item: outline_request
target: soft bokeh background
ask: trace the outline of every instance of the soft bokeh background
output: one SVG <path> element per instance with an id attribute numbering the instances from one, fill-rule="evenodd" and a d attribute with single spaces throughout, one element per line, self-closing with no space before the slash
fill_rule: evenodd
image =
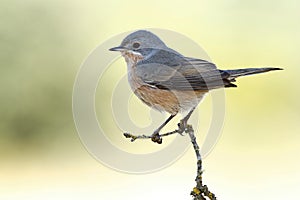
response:
<path id="1" fill-rule="evenodd" d="M 168 29 L 184 34 L 203 46 L 215 63 L 222 68 L 230 68 L 250 66 L 282 66 L 284 71 L 240 79 L 238 89 L 228 89 L 226 95 L 227 109 L 225 123 L 222 136 L 213 152 L 204 161 L 204 179 L 210 188 L 221 200 L 246 199 L 299 199 L 300 171 L 300 144 L 300 107 L 299 98 L 300 48 L 299 1 L 293 0 L 238 1 L 234 0 L 210 1 L 197 0 L 185 1 L 116 1 L 72 1 L 2 0 L 0 8 L 0 86 L 1 101 L 0 109 L 0 200 L 29 199 L 164 199 L 174 197 L 173 199 L 189 199 L 189 191 L 194 185 L 195 160 L 192 148 L 174 165 L 156 173 L 144 175 L 130 175 L 117 172 L 103 166 L 90 156 L 79 141 L 73 122 L 71 101 L 73 84 L 78 69 L 81 63 L 92 49 L 113 35 L 126 31 L 151 27 Z"/>

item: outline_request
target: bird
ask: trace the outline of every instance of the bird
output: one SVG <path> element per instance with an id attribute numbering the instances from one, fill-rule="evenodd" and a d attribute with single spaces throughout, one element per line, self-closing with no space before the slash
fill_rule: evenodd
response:
<path id="1" fill-rule="evenodd" d="M 187 126 L 187 122 L 194 110 L 208 92 L 212 89 L 238 87 L 235 83 L 237 78 L 244 76 L 252 75 L 277 70 L 282 70 L 282 68 L 272 67 L 235 69 L 231 70 L 224 70 L 218 69 L 214 63 L 203 59 L 187 57 L 170 48 L 155 34 L 147 30 L 139 30 L 130 34 L 124 38 L 120 45 L 109 49 L 111 51 L 118 51 L 125 59 L 127 66 L 127 73 L 129 85 L 136 96 L 144 103 L 150 107 L 161 112 L 166 112 L 171 115 L 152 133 L 151 137 L 152 141 L 161 144 L 163 139 L 160 136 L 160 132 L 164 126 L 170 122 L 178 113 L 185 114 L 179 125 L 180 129 L 179 133 L 183 133 Z"/>

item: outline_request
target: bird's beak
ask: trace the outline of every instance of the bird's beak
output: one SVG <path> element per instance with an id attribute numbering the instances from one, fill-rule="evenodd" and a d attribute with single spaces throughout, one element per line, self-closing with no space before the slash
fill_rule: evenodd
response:
<path id="1" fill-rule="evenodd" d="M 120 51 L 129 50 L 125 47 L 119 46 L 118 47 L 114 47 L 109 49 L 111 51 Z"/>

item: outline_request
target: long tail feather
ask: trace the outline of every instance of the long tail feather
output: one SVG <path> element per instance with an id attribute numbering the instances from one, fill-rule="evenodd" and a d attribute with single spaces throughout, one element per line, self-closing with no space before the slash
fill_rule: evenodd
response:
<path id="1" fill-rule="evenodd" d="M 240 69 L 230 70 L 225 70 L 226 72 L 230 74 L 229 81 L 231 77 L 232 78 L 234 78 L 232 79 L 242 76 L 246 76 L 256 74 L 263 73 L 276 70 L 283 70 L 280 68 L 248 68 L 244 69 Z"/>

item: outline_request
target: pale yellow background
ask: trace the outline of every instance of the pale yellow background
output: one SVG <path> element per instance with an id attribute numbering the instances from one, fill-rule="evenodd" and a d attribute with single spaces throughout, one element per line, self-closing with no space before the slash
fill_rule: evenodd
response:
<path id="1" fill-rule="evenodd" d="M 156 173 L 144 175 L 132 175 L 119 173 L 101 165 L 88 154 L 80 142 L 73 123 L 71 104 L 72 87 L 80 64 L 92 49 L 113 35 L 126 31 L 147 28 L 158 28 L 169 29 L 186 35 L 201 45 L 220 68 L 231 68 L 257 66 L 280 66 L 286 70 L 277 72 L 239 79 L 237 89 L 228 89 L 226 93 L 226 118 L 222 136 L 213 152 L 204 161 L 204 181 L 220 200 L 285 199 L 299 199 L 300 173 L 300 144 L 300 107 L 299 98 L 300 48 L 299 1 L 291 0 L 243 1 L 239 0 L 205 1 L 201 0 L 181 1 L 132 1 L 73 1 L 1 0 L 0 5 L 0 95 L 0 200 L 35 199 L 64 199 L 82 200 L 107 199 L 111 200 L 128 199 L 190 199 L 189 193 L 194 184 L 195 160 L 192 148 L 174 165 Z M 205 110 L 209 101 L 200 106 Z M 125 70 L 125 62 L 119 61 L 124 68 L 119 70 Z"/>

